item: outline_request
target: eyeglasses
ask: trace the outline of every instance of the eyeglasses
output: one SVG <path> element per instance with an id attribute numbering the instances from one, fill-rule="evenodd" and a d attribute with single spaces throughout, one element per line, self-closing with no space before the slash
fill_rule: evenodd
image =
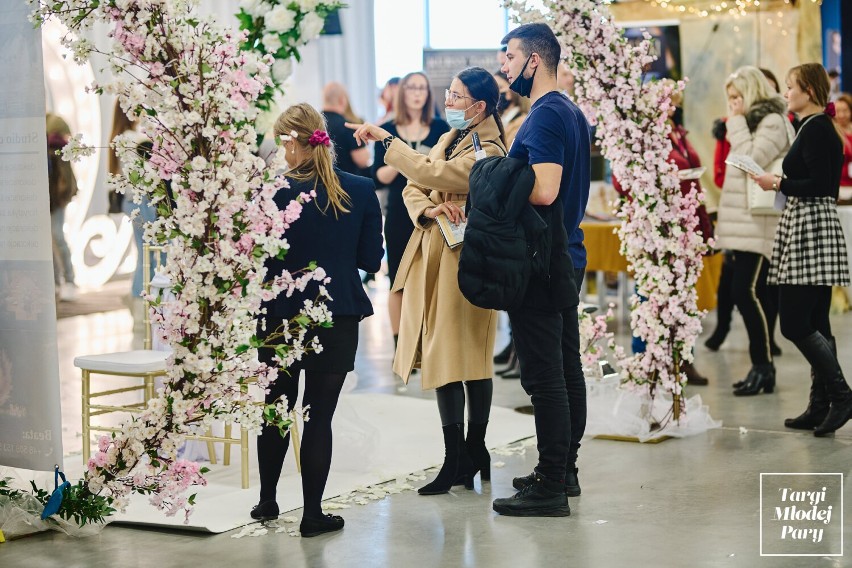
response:
<path id="1" fill-rule="evenodd" d="M 456 101 L 460 98 L 475 100 L 471 97 L 459 94 L 449 90 L 450 89 L 445 89 L 445 101 L 447 101 L 451 104 L 455 104 Z"/>
<path id="2" fill-rule="evenodd" d="M 407 85 L 403 89 L 409 92 L 424 92 L 424 93 L 429 91 L 429 88 L 425 86 Z"/>

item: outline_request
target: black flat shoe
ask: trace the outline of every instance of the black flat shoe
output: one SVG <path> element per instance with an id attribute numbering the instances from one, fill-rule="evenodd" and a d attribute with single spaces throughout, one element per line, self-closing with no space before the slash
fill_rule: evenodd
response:
<path id="1" fill-rule="evenodd" d="M 250 514 L 253 519 L 262 521 L 276 519 L 279 515 L 279 508 L 276 501 L 270 500 L 261 502 L 252 509 Z"/>
<path id="2" fill-rule="evenodd" d="M 327 514 L 322 517 L 316 518 L 303 517 L 300 526 L 300 532 L 302 537 L 312 537 L 331 532 L 335 532 L 343 529 L 345 523 L 343 517 Z"/>

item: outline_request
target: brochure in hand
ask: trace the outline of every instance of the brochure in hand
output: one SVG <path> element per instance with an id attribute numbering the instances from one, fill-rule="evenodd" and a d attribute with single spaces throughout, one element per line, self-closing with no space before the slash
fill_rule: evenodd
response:
<path id="1" fill-rule="evenodd" d="M 453 223 L 446 214 L 441 213 L 435 219 L 447 244 L 451 248 L 455 248 L 463 243 L 464 233 L 466 226 L 466 220 L 458 224 Z"/>
<path id="2" fill-rule="evenodd" d="M 764 169 L 759 166 L 750 156 L 739 154 L 730 154 L 725 161 L 725 163 L 744 171 L 749 174 L 759 176 L 765 173 Z"/>

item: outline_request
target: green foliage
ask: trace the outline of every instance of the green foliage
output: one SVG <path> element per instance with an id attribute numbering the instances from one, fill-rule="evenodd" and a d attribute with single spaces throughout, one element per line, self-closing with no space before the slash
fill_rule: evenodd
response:
<path id="1" fill-rule="evenodd" d="M 92 494 L 83 480 L 79 480 L 76 484 L 72 484 L 65 489 L 61 506 L 57 514 L 63 519 L 68 520 L 72 519 L 80 526 L 91 523 L 103 523 L 107 517 L 113 514 L 115 510 L 112 506 L 113 498 Z M 13 502 L 23 498 L 27 492 L 19 489 L 14 489 L 9 486 L 10 478 L 0 479 L 0 496 L 9 498 Z M 31 493 L 41 505 L 46 505 L 52 493 L 37 486 L 34 481 L 30 481 L 32 489 Z"/>

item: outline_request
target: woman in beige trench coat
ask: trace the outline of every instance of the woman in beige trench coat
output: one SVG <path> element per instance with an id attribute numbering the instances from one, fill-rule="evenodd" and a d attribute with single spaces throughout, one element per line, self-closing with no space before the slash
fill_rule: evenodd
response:
<path id="1" fill-rule="evenodd" d="M 392 291 L 404 290 L 399 340 L 393 370 L 407 382 L 413 368 L 422 369 L 422 389 L 435 388 L 445 443 L 445 461 L 436 479 L 418 491 L 422 496 L 445 493 L 455 484 L 473 488 L 473 478 L 478 471 L 483 481 L 490 479 L 490 458 L 484 442 L 492 394 L 493 354 L 497 317 L 496 312 L 479 308 L 469 303 L 459 291 L 457 276 L 461 247 L 449 248 L 434 218 L 443 213 L 453 221 L 463 220 L 469 175 L 475 161 L 472 134 L 476 131 L 487 156 L 506 155 L 504 132 L 497 110 L 499 89 L 491 73 L 479 67 L 464 69 L 455 77 L 446 93 L 447 121 L 453 130 L 443 136 L 426 156 L 419 154 L 381 128 L 371 124 L 351 125 L 359 142 L 379 141 L 386 146 L 385 162 L 410 180 L 402 194 L 415 230 L 404 253 Z M 464 436 L 465 389 L 466 385 L 469 422 L 467 441 Z"/>

